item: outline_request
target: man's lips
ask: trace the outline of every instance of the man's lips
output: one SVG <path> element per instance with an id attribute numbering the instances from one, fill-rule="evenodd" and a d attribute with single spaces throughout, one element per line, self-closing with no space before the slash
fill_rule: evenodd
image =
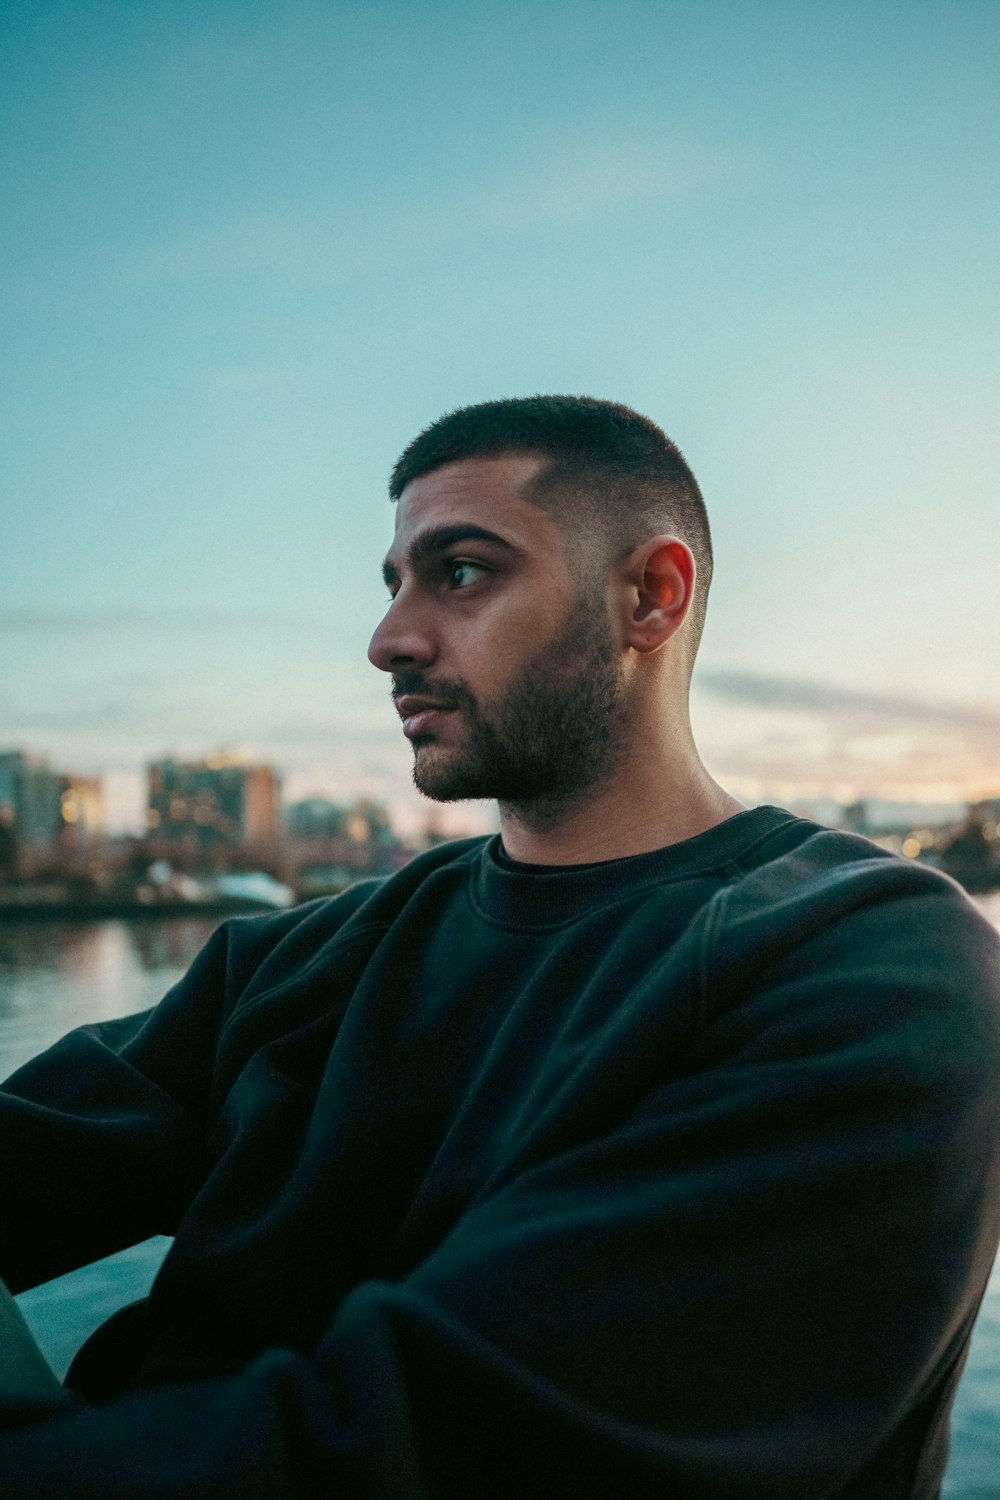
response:
<path id="1" fill-rule="evenodd" d="M 397 711 L 403 720 L 403 732 L 409 739 L 424 732 L 431 725 L 437 716 L 454 710 L 449 705 L 416 695 L 407 694 L 396 700 Z"/>

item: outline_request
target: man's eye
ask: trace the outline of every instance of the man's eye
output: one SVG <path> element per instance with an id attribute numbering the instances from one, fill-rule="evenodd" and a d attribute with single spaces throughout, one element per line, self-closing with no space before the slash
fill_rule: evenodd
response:
<path id="1" fill-rule="evenodd" d="M 448 573 L 449 581 L 458 588 L 468 587 L 470 583 L 474 583 L 478 574 L 486 571 L 483 565 L 469 561 L 455 560 L 449 563 Z"/>

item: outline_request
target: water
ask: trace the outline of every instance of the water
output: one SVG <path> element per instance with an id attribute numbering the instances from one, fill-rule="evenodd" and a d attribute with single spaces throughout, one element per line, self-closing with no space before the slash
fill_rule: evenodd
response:
<path id="1" fill-rule="evenodd" d="M 76 1024 L 132 1013 L 154 1004 L 185 971 L 218 922 L 211 918 L 145 919 L 93 923 L 53 922 L 0 922 L 0 1079 L 5 1076 Z M 952 1456 L 941 1500 L 1000 1500 L 1000 1265 L 998 1261 L 984 1302 L 956 1402 L 952 1427 Z M 1000 929 L 1000 892 L 976 899 L 981 909 Z"/>
<path id="2" fill-rule="evenodd" d="M 100 921 L 0 921 L 0 1080 L 76 1025 L 134 1013 L 152 1006 L 183 973 L 219 922 L 219 918 L 183 917 Z"/>

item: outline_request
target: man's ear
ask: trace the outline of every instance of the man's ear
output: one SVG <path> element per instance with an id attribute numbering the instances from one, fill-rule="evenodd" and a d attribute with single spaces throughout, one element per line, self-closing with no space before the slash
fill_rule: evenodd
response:
<path id="1" fill-rule="evenodd" d="M 626 643 L 643 654 L 655 652 L 680 629 L 691 606 L 696 576 L 696 564 L 690 548 L 676 537 L 660 534 L 644 542 L 630 553 L 625 565 L 627 585 L 624 628 Z"/>

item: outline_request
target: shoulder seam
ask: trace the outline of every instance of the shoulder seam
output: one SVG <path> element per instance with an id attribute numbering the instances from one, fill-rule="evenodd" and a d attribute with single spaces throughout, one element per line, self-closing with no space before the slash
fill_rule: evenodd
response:
<path id="1" fill-rule="evenodd" d="M 748 874 L 753 872 L 753 867 L 748 868 L 744 862 L 747 856 L 758 851 L 793 825 L 805 821 L 792 815 L 778 825 L 759 835 L 757 839 L 732 856 L 730 860 L 731 865 L 742 874 Z M 824 831 L 818 824 L 815 831 Z M 813 836 L 811 832 L 805 835 L 806 838 Z"/>
<path id="2" fill-rule="evenodd" d="M 708 1019 L 711 971 L 717 934 L 722 925 L 724 912 L 733 887 L 728 884 L 721 888 L 710 901 L 699 956 L 696 999 L 694 1020 L 700 1024 Z"/>
<path id="3" fill-rule="evenodd" d="M 384 931 L 391 925 L 387 919 L 376 922 L 370 922 L 352 931 L 339 933 L 329 945 L 323 944 L 320 949 L 295 975 L 295 980 L 300 981 L 311 975 L 315 969 L 328 962 L 338 951 L 371 934 Z M 270 986 L 260 993 L 253 996 L 248 1000 L 235 1002 L 218 1034 L 224 1035 L 230 1024 L 238 1018 L 243 1018 L 279 991 L 285 989 L 289 982 L 287 978 Z"/>

